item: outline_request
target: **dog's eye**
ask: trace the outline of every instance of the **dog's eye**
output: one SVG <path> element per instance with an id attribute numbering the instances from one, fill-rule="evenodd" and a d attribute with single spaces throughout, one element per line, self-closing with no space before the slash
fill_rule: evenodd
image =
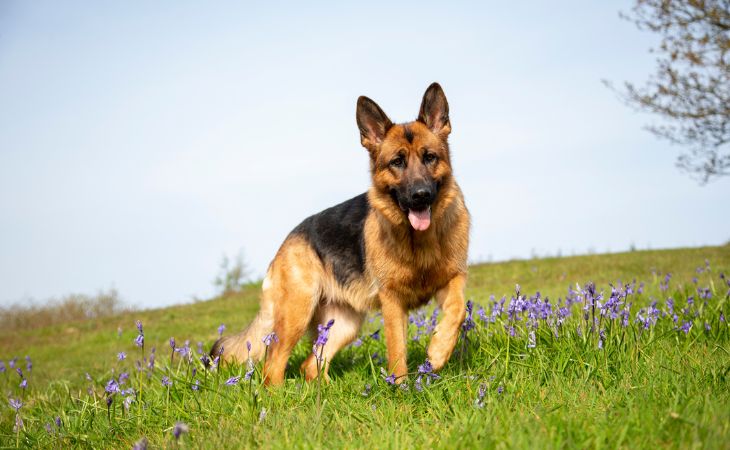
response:
<path id="1" fill-rule="evenodd" d="M 397 156 L 397 157 L 392 160 L 391 159 L 390 165 L 393 167 L 400 168 L 404 166 L 405 162 L 403 156 Z"/>
<path id="2" fill-rule="evenodd" d="M 431 153 L 425 153 L 423 157 L 423 160 L 424 164 L 430 164 L 435 162 L 438 158 L 435 154 Z"/>

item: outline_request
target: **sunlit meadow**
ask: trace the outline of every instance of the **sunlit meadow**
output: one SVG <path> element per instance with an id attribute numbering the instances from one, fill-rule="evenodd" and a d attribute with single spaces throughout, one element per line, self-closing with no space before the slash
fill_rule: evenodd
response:
<path id="1" fill-rule="evenodd" d="M 409 315 L 409 377 L 399 380 L 387 371 L 380 314 L 370 315 L 361 336 L 332 360 L 331 382 L 304 382 L 297 367 L 310 352 L 321 358 L 332 322 L 320 324 L 319 335 L 296 346 L 284 387 L 271 389 L 261 386 L 261 364 L 223 365 L 207 353 L 216 337 L 238 331 L 256 311 L 257 284 L 240 293 L 204 302 L 0 334 L 0 384 L 4 395 L 0 439 L 3 447 L 236 448 L 240 447 L 497 448 L 650 448 L 728 448 L 730 440 L 730 331 L 726 317 L 730 315 L 730 246 L 530 260 L 471 266 L 468 311 L 455 352 L 445 369 L 435 374 L 424 354 L 440 312 L 432 304 Z M 275 346 L 276 335 L 268 335 L 265 342 Z"/>

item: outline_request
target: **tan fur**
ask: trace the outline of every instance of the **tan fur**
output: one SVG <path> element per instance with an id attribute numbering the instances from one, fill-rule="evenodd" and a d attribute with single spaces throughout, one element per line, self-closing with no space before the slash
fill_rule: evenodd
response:
<path id="1" fill-rule="evenodd" d="M 437 327 L 428 349 L 428 357 L 437 371 L 449 360 L 465 315 L 463 291 L 466 280 L 469 217 L 461 191 L 452 176 L 449 149 L 446 139 L 452 128 L 446 114 L 432 114 L 425 119 L 403 125 L 392 125 L 386 117 L 382 130 L 387 131 L 384 136 L 370 135 L 361 127 L 363 145 L 369 150 L 372 183 L 367 195 L 371 207 L 364 224 L 365 270 L 362 276 L 343 286 L 334 277 L 332 267 L 325 266 L 305 238 L 291 236 L 283 243 L 272 263 L 262 286 L 261 310 L 250 326 L 241 333 L 221 340 L 224 360 L 242 362 L 249 356 L 244 342 L 252 343 L 251 359 L 257 360 L 263 358 L 264 348 L 260 338 L 274 330 L 280 341 L 270 346 L 264 368 L 265 382 L 274 385 L 283 383 L 286 363 L 294 346 L 308 329 L 314 333 L 317 325 L 335 319 L 324 353 L 324 376 L 336 352 L 356 338 L 366 312 L 381 308 L 383 313 L 389 368 L 402 381 L 407 372 L 406 345 L 407 310 L 423 305 L 434 296 L 445 315 Z M 417 177 L 427 175 L 440 182 L 440 190 L 431 208 L 431 226 L 423 232 L 413 230 L 406 216 L 390 195 L 391 189 L 406 177 Z M 316 360 L 311 354 L 300 367 L 308 380 L 318 376 Z M 404 154 L 409 163 L 406 171 L 393 170 L 388 163 L 397 154 Z M 425 148 L 439 156 L 437 162 L 427 167 L 419 163 Z M 409 141 L 405 126 L 412 133 Z"/>

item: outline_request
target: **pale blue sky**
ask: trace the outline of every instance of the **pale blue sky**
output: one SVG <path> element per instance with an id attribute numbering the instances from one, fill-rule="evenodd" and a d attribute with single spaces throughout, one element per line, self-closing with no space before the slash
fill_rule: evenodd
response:
<path id="1" fill-rule="evenodd" d="M 0 3 L 0 300 L 2 304 L 116 287 L 127 302 L 142 306 L 159 306 L 211 295 L 220 257 L 243 249 L 256 275 L 262 274 L 287 232 L 308 215 L 365 191 L 369 183 L 367 153 L 360 147 L 354 114 L 357 95 L 371 96 L 396 122 L 414 119 L 424 90 L 433 81 L 441 82 L 451 106 L 453 162 L 473 218 L 471 259 L 478 260 L 621 250 L 632 245 L 655 248 L 725 243 L 730 237 L 727 208 L 730 179 L 701 187 L 673 167 L 679 150 L 641 130 L 654 118 L 628 109 L 600 83 L 600 79 L 643 81 L 653 69 L 653 56 L 647 52 L 654 39 L 617 17 L 628 2 L 449 2 L 267 3 L 265 7 L 237 2 L 109 2 L 4 1 Z"/>

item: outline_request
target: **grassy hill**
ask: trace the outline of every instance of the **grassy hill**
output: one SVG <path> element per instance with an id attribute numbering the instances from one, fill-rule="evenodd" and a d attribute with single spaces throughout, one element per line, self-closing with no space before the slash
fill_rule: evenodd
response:
<path id="1" fill-rule="evenodd" d="M 608 300 L 612 283 L 618 287 L 635 281 L 634 290 L 623 303 L 632 303 L 629 327 L 622 327 L 607 318 L 592 334 L 581 316 L 581 305 L 574 305 L 564 325 L 557 326 L 555 317 L 545 319 L 531 334 L 527 321 L 510 321 L 504 313 L 493 322 L 479 320 L 474 309 L 475 327 L 438 379 L 418 393 L 411 376 L 408 391 L 387 385 L 379 373 L 385 345 L 366 336 L 380 326 L 377 319 L 367 324 L 362 346 L 345 349 L 332 364 L 333 383 L 321 386 L 321 400 L 317 401 L 317 383 L 305 384 L 294 369 L 312 347 L 302 342 L 295 352 L 286 387 L 274 390 L 263 389 L 257 382 L 227 386 L 222 381 L 245 372 L 245 367 L 231 367 L 207 374 L 197 360 L 198 341 L 206 351 L 217 337 L 219 324 L 226 324 L 226 333 L 241 329 L 258 309 L 258 285 L 253 285 L 238 294 L 202 302 L 12 332 L 0 330 L 0 357 L 6 365 L 14 356 L 28 381 L 26 390 L 17 386 L 21 378 L 10 368 L 0 375 L 0 384 L 6 397 L 24 401 L 17 415 L 12 407 L 3 407 L 0 442 L 3 446 L 98 447 L 129 447 L 145 436 L 153 447 L 181 446 L 218 448 L 261 445 L 270 448 L 309 447 L 550 447 L 691 447 L 726 448 L 730 438 L 730 353 L 728 324 L 719 315 L 730 315 L 723 272 L 730 274 L 730 246 L 511 261 L 471 266 L 466 294 L 489 314 L 500 297 L 506 296 L 505 311 L 518 283 L 528 299 L 539 290 L 542 299 L 549 298 L 554 311 L 572 289 L 592 281 Z M 136 319 L 144 325 L 146 363 L 155 346 L 155 369 L 135 370 L 134 362 L 144 357 L 132 342 L 137 335 Z M 174 337 L 179 348 L 189 339 L 194 359 L 190 365 L 178 355 L 170 365 L 169 337 Z M 409 344 L 409 366 L 414 374 L 424 357 L 425 338 Z M 105 393 L 104 386 L 124 372 L 130 373 L 127 395 Z M 655 322 L 645 329 L 640 310 L 657 301 Z M 190 430 L 177 442 L 170 432 L 177 421 L 185 422 Z M 674 323 L 665 301 L 670 298 L 684 310 Z M 712 293 L 709 299 L 700 299 L 700 288 Z M 26 354 L 32 359 L 32 371 L 26 371 Z M 668 289 L 662 286 L 667 273 L 672 273 Z M 686 334 L 680 327 L 689 320 L 693 323 Z M 172 386 L 162 386 L 163 376 L 173 381 Z M 131 398 L 129 410 L 124 407 L 122 398 Z M 123 350 L 128 356 L 123 362 L 116 358 Z M 23 427 L 14 427 L 17 418 L 23 419 Z M 203 389 L 191 389 L 196 379 Z M 61 427 L 52 423 L 59 416 Z"/>

